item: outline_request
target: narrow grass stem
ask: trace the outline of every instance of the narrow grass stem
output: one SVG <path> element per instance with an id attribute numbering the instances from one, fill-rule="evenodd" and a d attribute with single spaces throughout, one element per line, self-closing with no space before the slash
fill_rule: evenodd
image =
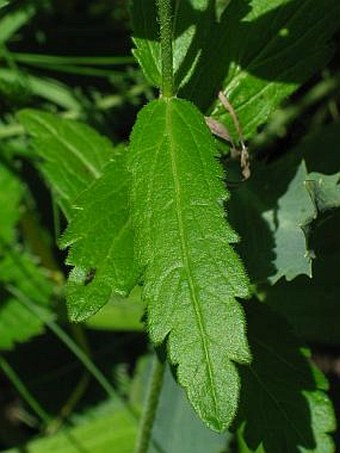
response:
<path id="1" fill-rule="evenodd" d="M 30 392 L 28 389 L 4 357 L 0 355 L 0 367 L 4 373 L 8 378 L 21 396 L 31 408 L 39 418 L 43 421 L 45 425 L 48 425 L 51 419 L 51 418 L 48 414 Z"/>
<path id="2" fill-rule="evenodd" d="M 148 391 L 144 412 L 141 423 L 139 435 L 137 440 L 136 453 L 147 453 L 151 438 L 152 429 L 154 422 L 158 405 L 158 403 L 163 382 L 163 377 L 165 369 L 165 362 L 161 362 L 155 355 Z"/>
<path id="3" fill-rule="evenodd" d="M 51 319 L 49 314 L 44 310 L 33 302 L 19 290 L 11 285 L 6 285 L 6 290 L 20 301 L 23 305 L 40 319 L 68 348 L 82 363 L 89 372 L 92 375 L 111 398 L 117 398 L 117 393 L 108 380 L 94 364 L 84 351 L 72 339 L 58 324 Z"/>

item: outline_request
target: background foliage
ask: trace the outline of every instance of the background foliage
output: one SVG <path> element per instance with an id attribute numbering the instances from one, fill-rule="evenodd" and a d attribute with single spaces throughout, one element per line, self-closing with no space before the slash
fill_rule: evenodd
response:
<path id="1" fill-rule="evenodd" d="M 150 370 L 150 349 L 144 330 L 144 307 L 136 281 L 140 274 L 133 260 L 127 206 L 128 176 L 124 149 L 140 107 L 157 97 L 160 80 L 160 53 L 154 1 L 133 0 L 130 10 L 126 1 L 19 1 L 0 1 L 0 212 L 0 387 L 0 449 L 18 452 L 23 444 L 28 451 L 110 452 L 115 444 L 120 451 L 132 452 Z M 231 196 L 227 203 L 228 220 L 243 239 L 237 246 L 251 280 L 253 299 L 244 305 L 253 360 L 252 367 L 239 367 L 241 395 L 237 417 L 228 433 L 216 434 L 204 426 L 195 415 L 182 389 L 176 385 L 170 367 L 166 372 L 150 450 L 169 452 L 271 452 L 334 452 L 333 440 L 327 433 L 335 431 L 334 413 L 326 396 L 328 384 L 315 362 L 328 374 L 332 403 L 339 414 L 339 306 L 339 165 L 340 127 L 339 110 L 339 52 L 340 6 L 337 0 L 274 0 L 188 1 L 175 2 L 174 58 L 175 80 L 180 96 L 192 101 L 202 112 L 224 122 L 239 141 L 230 117 L 217 100 L 217 90 L 224 89 L 238 114 L 251 154 L 251 180 L 241 183 L 239 163 L 230 157 L 228 144 L 217 141 Z M 160 124 L 144 138 L 156 141 Z M 80 321 L 93 314 L 81 324 L 71 324 L 67 315 Z M 67 262 L 62 247 L 71 246 Z M 118 260 L 107 259 L 107 250 Z M 66 314 L 65 293 L 69 304 Z"/>

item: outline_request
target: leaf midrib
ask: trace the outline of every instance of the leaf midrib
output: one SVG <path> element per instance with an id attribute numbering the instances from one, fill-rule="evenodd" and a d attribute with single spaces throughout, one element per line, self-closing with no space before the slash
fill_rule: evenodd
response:
<path id="1" fill-rule="evenodd" d="M 176 213 L 179 235 L 182 259 L 184 264 L 189 285 L 190 292 L 194 310 L 201 338 L 208 371 L 208 375 L 216 412 L 217 412 L 218 402 L 210 355 L 206 339 L 206 334 L 197 296 L 195 286 L 192 275 L 192 269 L 190 257 L 186 246 L 187 241 L 181 207 L 181 190 L 176 162 L 176 155 L 175 151 L 177 147 L 174 141 L 171 133 L 167 134 L 168 138 L 171 164 L 175 193 L 175 197 Z M 166 113 L 166 122 L 165 127 L 166 131 L 173 131 L 174 129 L 171 123 L 171 115 L 172 105 L 169 101 L 165 103 Z"/>

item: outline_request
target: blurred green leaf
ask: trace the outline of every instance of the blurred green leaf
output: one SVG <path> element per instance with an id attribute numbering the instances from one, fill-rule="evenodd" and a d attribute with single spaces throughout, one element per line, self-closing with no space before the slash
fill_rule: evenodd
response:
<path id="1" fill-rule="evenodd" d="M 37 96 L 55 104 L 65 109 L 73 111 L 79 111 L 82 109 L 81 104 L 76 98 L 70 88 L 56 80 L 40 76 L 41 77 L 33 76 L 28 73 L 17 70 L 1 68 L 0 71 L 0 82 L 6 87 L 10 87 L 18 92 L 24 93 L 26 98 L 30 95 Z"/>
<path id="2" fill-rule="evenodd" d="M 112 452 L 112 448 L 116 449 L 118 453 L 131 453 L 134 448 L 135 439 L 137 431 L 137 423 L 128 410 L 116 402 L 104 404 L 95 409 L 89 410 L 84 415 L 80 416 L 74 417 L 75 426 L 65 428 L 55 434 L 34 440 L 24 446 L 26 453 L 47 453 L 45 452 L 68 453 L 90 452 L 93 453 L 107 453 Z M 18 453 L 23 449 L 20 447 L 7 450 L 7 453 Z"/>
<path id="3" fill-rule="evenodd" d="M 72 205 L 81 192 L 89 186 L 92 181 L 100 177 L 104 167 L 115 154 L 115 150 L 108 139 L 100 135 L 87 125 L 70 120 L 60 118 L 54 115 L 36 110 L 23 110 L 18 115 L 19 119 L 28 133 L 32 136 L 34 150 L 40 159 L 38 166 L 50 186 L 66 216 L 70 218 L 72 211 Z"/>
<path id="4" fill-rule="evenodd" d="M 305 452 L 324 453 L 334 453 L 334 444 L 330 435 L 336 427 L 332 405 L 325 392 L 328 388 L 327 379 L 310 363 L 308 352 L 301 349 L 285 321 L 275 314 L 266 305 L 253 302 L 245 307 L 247 315 L 248 334 L 253 356 L 252 365 L 240 367 L 242 388 L 239 413 L 237 417 L 240 428 L 239 434 L 243 439 L 242 452 L 273 453 L 284 451 L 291 453 Z"/>
<path id="5" fill-rule="evenodd" d="M 145 305 L 141 299 L 141 288 L 138 286 L 133 289 L 127 298 L 116 295 L 112 296 L 112 300 L 107 303 L 100 311 L 85 321 L 86 327 L 98 330 L 123 331 L 144 331 L 144 325 L 141 320 L 145 310 Z"/>
<path id="6" fill-rule="evenodd" d="M 35 12 L 35 8 L 31 5 L 26 5 L 23 7 L 21 7 L 6 13 L 0 21 L 0 44 L 2 44 L 9 40 L 14 34 L 32 18 Z M 1 55 L 1 47 L 0 49 L 0 57 Z M 0 7 L 3 6 L 5 5 L 0 5 Z"/>
<path id="7" fill-rule="evenodd" d="M 21 215 L 20 208 L 20 203 L 24 193 L 24 186 L 18 178 L 8 169 L 4 165 L 0 165 L 0 208 L 1 212 L 0 233 L 0 252 L 2 249 L 2 243 L 12 243 L 15 239 L 15 227 Z"/>
<path id="8" fill-rule="evenodd" d="M 6 299 L 1 300 L 0 305 L 0 350 L 7 350 L 12 349 L 15 345 L 15 343 L 20 343 L 25 342 L 35 336 L 41 334 L 44 330 L 44 324 L 17 300 L 8 296 Z"/>
<path id="9" fill-rule="evenodd" d="M 0 279 L 3 284 L 10 284 L 18 288 L 22 293 L 27 295 L 35 302 L 44 306 L 48 305 L 52 294 L 53 287 L 52 280 L 49 279 L 51 276 L 48 271 L 40 267 L 36 258 L 23 250 L 22 246 L 18 245 L 14 246 L 6 246 L 3 250 L 3 255 L 0 260 Z"/>
<path id="10" fill-rule="evenodd" d="M 17 224 L 21 216 L 20 204 L 23 196 L 25 187 L 19 179 L 6 167 L 0 165 L 0 209 L 1 213 L 0 234 L 0 293 L 1 297 L 0 304 L 0 349 L 12 349 L 16 342 L 23 342 L 43 331 L 43 324 L 23 306 L 6 292 L 6 285 L 12 285 L 18 288 L 24 293 L 29 295 L 35 302 L 47 306 L 52 294 L 52 283 L 48 280 L 48 276 L 42 268 L 34 261 L 34 257 L 25 252 L 22 247 L 16 243 L 17 237 L 16 230 Z"/>

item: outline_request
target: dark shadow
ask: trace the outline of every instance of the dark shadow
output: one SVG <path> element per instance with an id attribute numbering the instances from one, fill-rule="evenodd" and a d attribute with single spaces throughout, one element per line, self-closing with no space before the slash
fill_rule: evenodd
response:
<path id="1" fill-rule="evenodd" d="M 250 450 L 255 451 L 262 442 L 263 450 L 269 453 L 298 453 L 301 448 L 308 450 L 315 450 L 316 444 L 311 425 L 311 414 L 306 392 L 318 391 L 318 385 L 306 358 L 300 351 L 301 346 L 294 337 L 286 321 L 265 305 L 253 300 L 244 304 L 248 328 L 248 337 L 253 356 L 253 361 L 250 367 L 243 366 L 239 367 L 241 379 L 241 395 L 238 415 L 233 428 L 242 428 L 244 438 Z"/>

